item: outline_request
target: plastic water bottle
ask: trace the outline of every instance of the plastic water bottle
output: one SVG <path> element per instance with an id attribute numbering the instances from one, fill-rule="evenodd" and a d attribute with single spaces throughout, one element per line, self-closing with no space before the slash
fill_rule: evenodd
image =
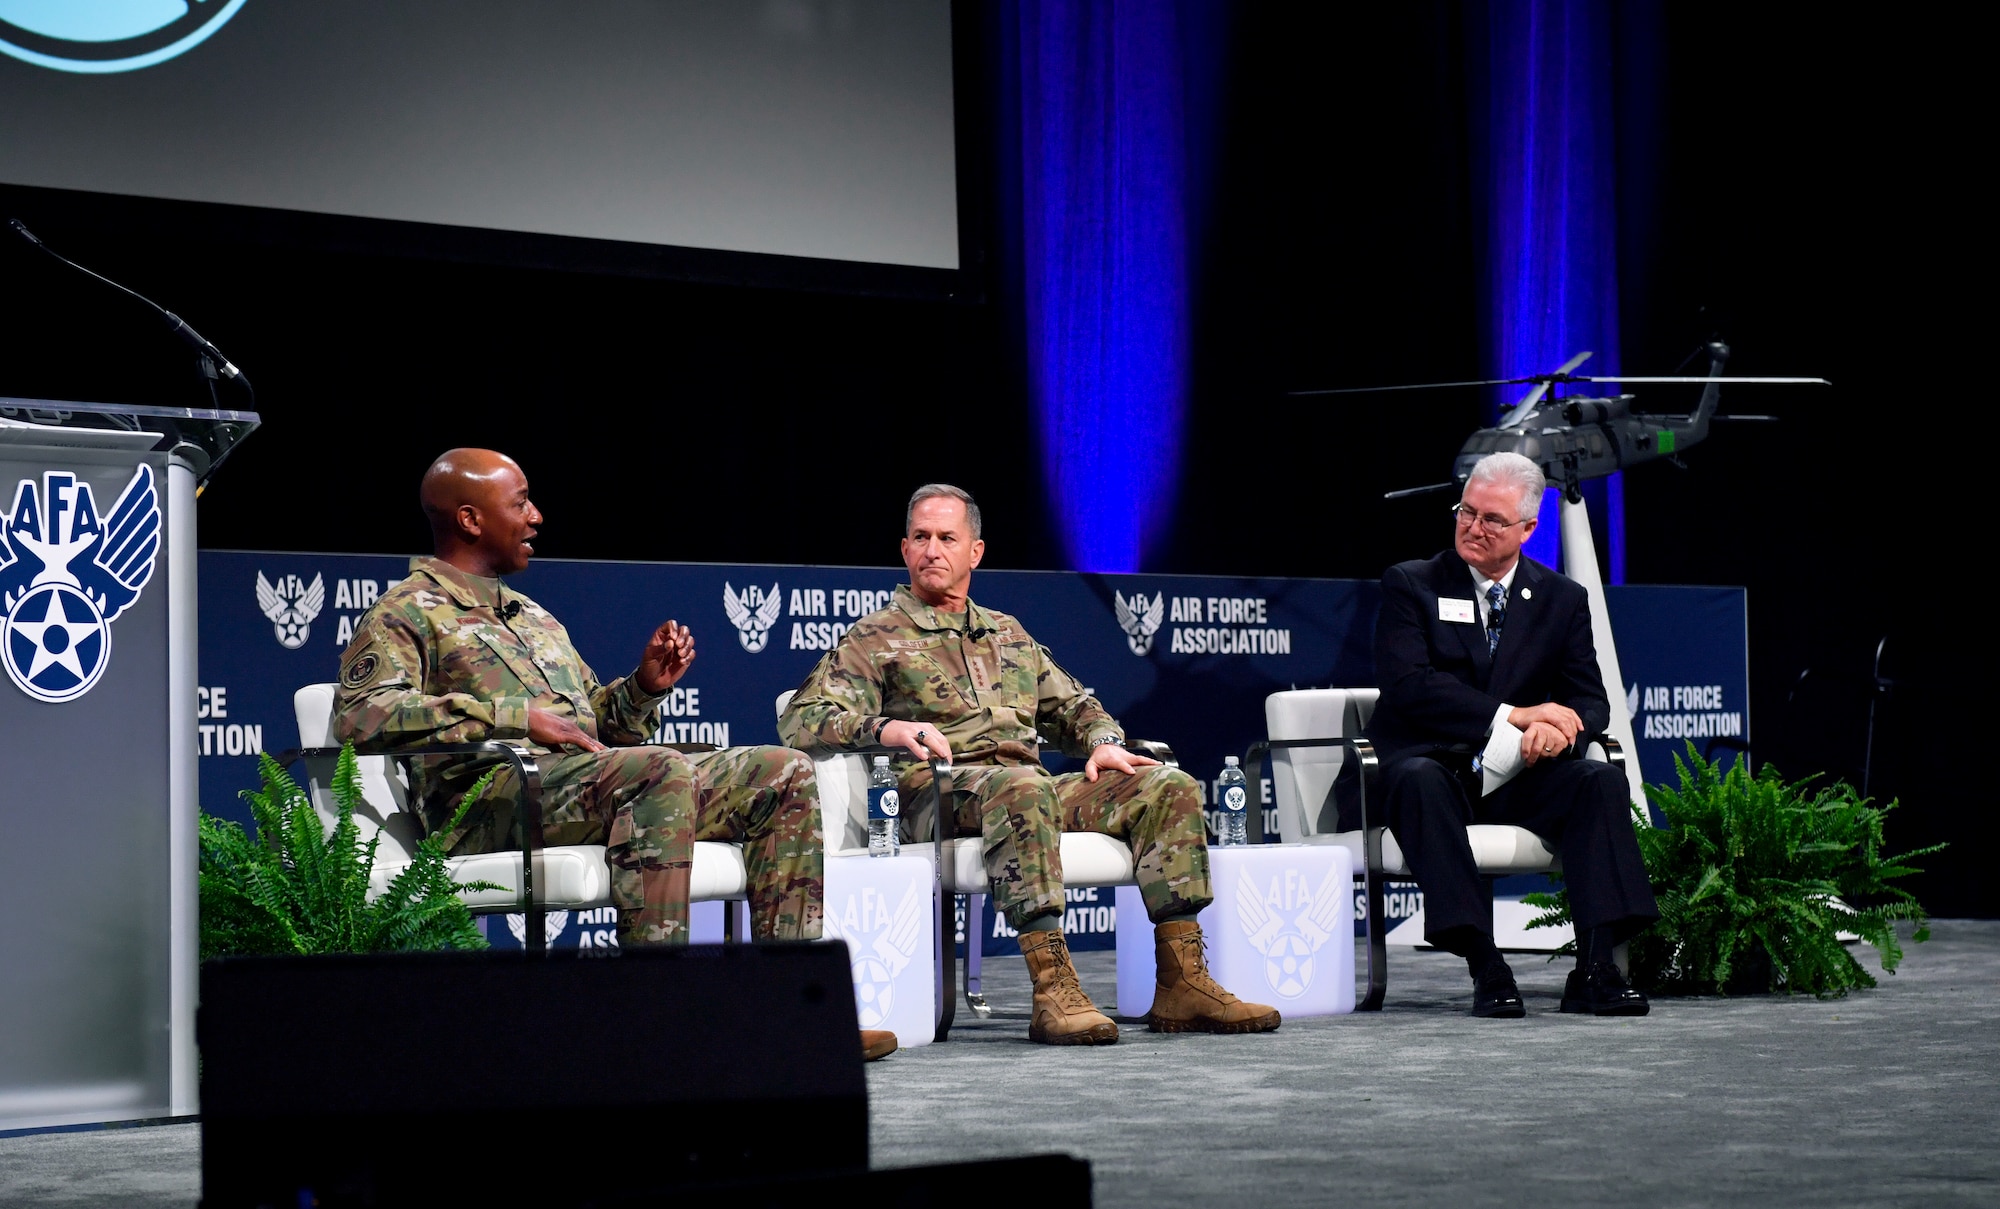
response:
<path id="1" fill-rule="evenodd" d="M 1228 756 L 1219 779 L 1219 797 L 1220 820 L 1218 831 L 1220 845 L 1235 846 L 1247 844 L 1246 823 L 1248 800 L 1245 774 L 1241 770 L 1237 756 Z"/>
<path id="2" fill-rule="evenodd" d="M 876 755 L 873 759 L 868 792 L 868 849 L 871 857 L 896 856 L 900 851 L 899 830 L 900 803 L 896 775 L 886 755 Z"/>

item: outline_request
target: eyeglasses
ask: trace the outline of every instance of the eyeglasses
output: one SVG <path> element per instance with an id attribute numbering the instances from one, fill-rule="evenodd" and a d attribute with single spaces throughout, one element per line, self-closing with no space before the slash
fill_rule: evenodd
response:
<path id="1" fill-rule="evenodd" d="M 1498 534 L 1514 526 L 1529 523 L 1526 519 L 1509 521 L 1493 515 L 1477 513 L 1463 503 L 1452 505 L 1451 509 L 1457 523 L 1462 526 L 1476 526 L 1488 533 Z"/>

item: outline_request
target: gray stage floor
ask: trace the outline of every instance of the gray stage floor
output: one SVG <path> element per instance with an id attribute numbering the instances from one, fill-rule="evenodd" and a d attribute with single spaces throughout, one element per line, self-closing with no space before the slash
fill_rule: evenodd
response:
<path id="1" fill-rule="evenodd" d="M 1469 984 L 1455 958 L 1394 952 L 1388 1009 L 1379 1014 L 1290 1021 L 1276 1034 L 1246 1038 L 1155 1036 L 1129 1026 L 1117 1047 L 1058 1051 L 1025 1042 L 1027 982 L 1018 959 L 995 960 L 987 969 L 993 1020 L 963 1023 L 948 1044 L 907 1050 L 869 1068 L 874 1163 L 890 1166 L 1056 1150 L 1091 1160 L 1098 1205 L 1520 1205 L 1995 1205 L 2000 1195 L 2000 921 L 1945 921 L 1879 989 L 1835 1001 L 1777 998 L 1662 1000 L 1639 1021 L 1581 1019 L 1557 1014 L 1563 969 L 1529 956 L 1514 960 L 1531 1015 L 1519 1022 L 1468 1019 Z M 0 1138 L 0 1206 L 187 1206 L 198 1200 L 198 1125 Z M 1102 1005 L 1115 997 L 1110 954 L 1086 954 L 1079 964 Z"/>

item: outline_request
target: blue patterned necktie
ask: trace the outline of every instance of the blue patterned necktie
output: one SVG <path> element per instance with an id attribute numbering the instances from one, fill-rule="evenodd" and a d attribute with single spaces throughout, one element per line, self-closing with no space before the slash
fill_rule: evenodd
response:
<path id="1" fill-rule="evenodd" d="M 1494 583 L 1488 588 L 1487 597 L 1489 604 L 1487 634 L 1490 655 L 1496 651 L 1505 617 L 1505 588 L 1499 583 Z"/>

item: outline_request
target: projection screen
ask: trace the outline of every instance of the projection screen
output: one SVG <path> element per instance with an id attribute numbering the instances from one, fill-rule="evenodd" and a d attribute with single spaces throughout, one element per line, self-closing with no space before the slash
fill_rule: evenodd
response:
<path id="1" fill-rule="evenodd" d="M 703 249 L 943 269 L 959 267 L 950 4 L 939 0 L 0 0 L 0 183 Z"/>

